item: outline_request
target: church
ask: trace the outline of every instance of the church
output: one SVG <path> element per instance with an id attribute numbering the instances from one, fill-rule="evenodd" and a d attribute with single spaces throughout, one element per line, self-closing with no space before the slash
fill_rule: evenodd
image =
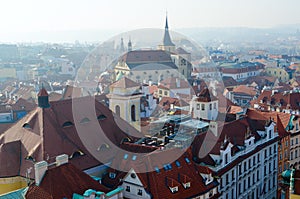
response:
<path id="1" fill-rule="evenodd" d="M 191 54 L 180 47 L 176 49 L 176 45 L 173 43 L 169 32 L 168 21 L 167 16 L 166 18 L 165 27 L 162 45 L 158 45 L 157 49 L 153 50 L 133 50 L 131 41 L 128 42 L 128 51 L 119 58 L 117 63 L 114 69 L 114 73 L 115 81 L 121 79 L 124 75 L 136 82 L 142 83 L 146 83 L 151 82 L 157 84 L 161 81 L 167 78 L 172 77 L 178 77 L 183 78 L 189 80 L 191 77 L 191 71 L 192 67 L 191 62 Z"/>

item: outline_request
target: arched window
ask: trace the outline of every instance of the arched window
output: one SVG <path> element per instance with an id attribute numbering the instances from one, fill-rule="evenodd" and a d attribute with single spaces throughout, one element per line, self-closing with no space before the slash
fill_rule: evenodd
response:
<path id="1" fill-rule="evenodd" d="M 115 112 L 119 117 L 120 115 L 120 107 L 121 106 L 117 105 L 115 107 Z"/>
<path id="2" fill-rule="evenodd" d="M 131 119 L 132 121 L 136 121 L 136 119 L 135 114 L 136 116 L 135 111 L 135 105 L 132 105 L 131 108 Z"/>

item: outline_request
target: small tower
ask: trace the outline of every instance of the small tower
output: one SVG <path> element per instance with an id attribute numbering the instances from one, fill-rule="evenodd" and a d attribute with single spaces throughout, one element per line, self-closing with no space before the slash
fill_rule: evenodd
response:
<path id="1" fill-rule="evenodd" d="M 132 51 L 132 43 L 130 38 L 129 37 L 128 46 L 128 52 Z"/>
<path id="2" fill-rule="evenodd" d="M 110 88 L 109 95 L 108 93 L 107 97 L 109 100 L 109 108 L 119 116 L 123 119 L 129 123 L 138 130 L 140 130 L 141 129 L 140 124 L 140 100 L 142 96 L 142 94 L 140 91 L 140 84 L 137 83 L 133 81 L 126 77 L 121 78 L 121 79 L 110 85 L 109 90 Z"/>
<path id="3" fill-rule="evenodd" d="M 161 50 L 167 51 L 171 53 L 174 53 L 175 51 L 175 45 L 172 41 L 169 33 L 168 20 L 167 15 L 166 17 L 165 28 L 163 40 L 163 44 L 158 47 Z"/>
<path id="4" fill-rule="evenodd" d="M 192 117 L 198 119 L 212 120 L 216 120 L 216 119 L 218 115 L 218 99 L 212 94 L 208 88 L 206 88 L 202 90 L 197 97 L 193 98 L 190 105 L 192 114 Z"/>
<path id="5" fill-rule="evenodd" d="M 43 86 L 42 89 L 39 91 L 38 96 L 38 106 L 41 108 L 48 108 L 50 107 L 49 100 L 49 96 L 45 88 Z"/>
<path id="6" fill-rule="evenodd" d="M 123 38 L 121 38 L 120 51 L 121 52 L 125 52 L 125 50 Z"/>

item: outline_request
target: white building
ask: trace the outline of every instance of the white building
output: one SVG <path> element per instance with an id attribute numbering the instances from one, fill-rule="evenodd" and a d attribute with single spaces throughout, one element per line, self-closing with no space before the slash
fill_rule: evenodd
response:
<path id="1" fill-rule="evenodd" d="M 193 118 L 199 119 L 214 120 L 217 118 L 218 114 L 218 100 L 207 88 L 203 90 L 200 93 L 192 99 L 190 105 L 190 110 Z"/>
<path id="2" fill-rule="evenodd" d="M 218 127 L 218 123 L 212 123 L 211 130 L 207 133 L 199 136 L 204 136 L 211 141 L 215 140 L 215 144 L 207 154 L 202 153 L 204 149 L 199 149 L 199 162 L 211 168 L 219 177 L 220 184 L 217 191 L 222 195 L 218 198 L 223 199 L 233 198 L 240 199 L 248 198 L 267 199 L 276 198 L 277 190 L 277 172 L 278 161 L 277 152 L 278 144 L 277 140 L 278 134 L 274 130 L 275 123 L 271 121 L 255 121 L 248 118 L 243 118 Z M 219 139 L 216 140 L 216 134 Z M 197 143 L 202 145 L 205 143 Z"/>

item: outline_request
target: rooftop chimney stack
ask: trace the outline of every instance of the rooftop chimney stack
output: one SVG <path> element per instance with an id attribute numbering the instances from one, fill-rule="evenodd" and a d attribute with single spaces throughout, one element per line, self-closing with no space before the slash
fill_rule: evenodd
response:
<path id="1" fill-rule="evenodd" d="M 56 159 L 56 166 L 58 166 L 68 163 L 68 155 L 64 154 L 57 156 Z"/>
<path id="2" fill-rule="evenodd" d="M 34 166 L 35 172 L 35 181 L 37 186 L 41 183 L 42 179 L 48 168 L 48 163 L 45 161 L 39 161 L 41 162 L 37 162 Z"/>

